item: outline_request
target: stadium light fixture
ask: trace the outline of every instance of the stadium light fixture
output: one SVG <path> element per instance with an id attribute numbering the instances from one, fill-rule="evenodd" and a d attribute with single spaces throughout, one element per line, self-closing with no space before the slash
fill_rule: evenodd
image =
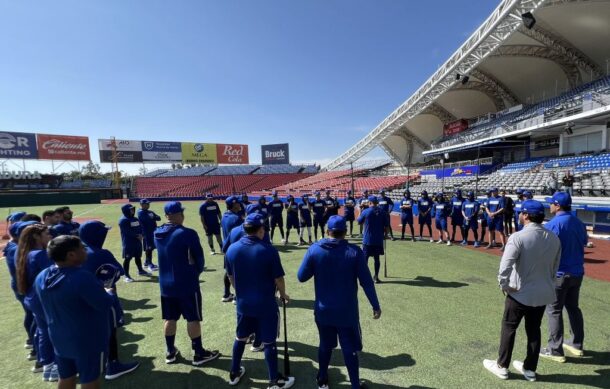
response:
<path id="1" fill-rule="evenodd" d="M 470 76 L 466 75 L 462 77 L 462 80 L 461 82 L 464 86 L 467 82 L 468 84 L 469 78 L 469 77 Z"/>
<path id="2" fill-rule="evenodd" d="M 532 29 L 536 23 L 536 19 L 535 18 L 531 12 L 527 12 L 520 15 L 522 16 L 522 20 L 524 24 L 524 26 L 528 29 Z"/>
<path id="3" fill-rule="evenodd" d="M 460 80 L 461 76 L 461 74 L 460 73 L 456 73 L 455 79 L 458 80 Z"/>

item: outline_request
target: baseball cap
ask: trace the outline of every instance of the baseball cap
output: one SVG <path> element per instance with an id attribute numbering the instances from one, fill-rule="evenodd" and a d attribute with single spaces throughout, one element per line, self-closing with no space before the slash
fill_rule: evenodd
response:
<path id="1" fill-rule="evenodd" d="M 544 207 L 542 203 L 538 201 L 534 200 L 527 200 L 522 203 L 522 212 L 527 214 L 534 215 L 544 214 Z"/>
<path id="2" fill-rule="evenodd" d="M 468 197 L 474 197 L 474 192 L 470 191 L 468 193 Z"/>
<path id="3" fill-rule="evenodd" d="M 382 194 L 386 193 L 386 189 L 384 188 L 383 187 L 380 191 L 381 195 Z"/>
<path id="4" fill-rule="evenodd" d="M 246 208 L 246 214 L 248 215 L 259 210 L 259 208 L 257 204 L 249 204 Z"/>
<path id="5" fill-rule="evenodd" d="M 148 199 L 144 198 L 145 199 L 140 199 L 140 204 L 150 204 L 150 201 Z"/>
<path id="6" fill-rule="evenodd" d="M 252 213 L 248 215 L 247 216 L 244 222 L 244 226 L 249 227 L 259 227 L 263 225 L 264 220 L 263 216 L 257 213 Z"/>
<path id="7" fill-rule="evenodd" d="M 492 194 L 493 193 L 497 193 L 498 192 L 498 188 L 496 187 L 495 187 L 491 189 Z"/>
<path id="8" fill-rule="evenodd" d="M 317 196 L 321 194 L 320 191 L 316 191 L 315 194 Z"/>
<path id="9" fill-rule="evenodd" d="M 515 193 L 518 195 L 523 195 L 524 192 L 523 189 L 517 189 Z"/>
<path id="10" fill-rule="evenodd" d="M 343 216 L 335 215 L 329 218 L 327 226 L 328 226 L 328 230 L 335 231 L 346 231 L 347 229 L 346 222 Z"/>
<path id="11" fill-rule="evenodd" d="M 9 215 L 6 220 L 11 223 L 14 223 L 22 219 L 26 214 L 26 212 L 22 211 L 17 211 L 10 214 Z"/>
<path id="12" fill-rule="evenodd" d="M 206 196 L 206 198 L 213 198 L 214 197 L 212 193 L 207 193 Z"/>
<path id="13" fill-rule="evenodd" d="M 272 193 L 272 196 L 277 196 L 278 194 L 278 192 L 274 190 Z"/>
<path id="14" fill-rule="evenodd" d="M 166 215 L 170 215 L 174 214 L 181 213 L 183 212 L 185 208 L 183 208 L 181 202 L 177 201 L 170 201 L 172 202 L 167 202 L 164 207 L 164 210 Z"/>
<path id="15" fill-rule="evenodd" d="M 353 191 L 349 190 L 348 189 L 347 194 L 352 194 L 352 192 Z"/>
<path id="16" fill-rule="evenodd" d="M 425 190 L 424 189 L 421 193 L 422 197 L 424 195 L 428 195 L 428 192 Z"/>
<path id="17" fill-rule="evenodd" d="M 36 221 L 27 221 L 25 222 L 19 222 L 19 225 L 16 230 L 16 236 L 19 237 L 26 227 L 33 225 L 40 224 L 42 224 Z"/>
<path id="18" fill-rule="evenodd" d="M 377 203 L 378 202 L 378 198 L 376 196 L 372 195 L 368 197 L 368 201 L 373 203 Z"/>
<path id="19" fill-rule="evenodd" d="M 439 197 L 443 197 L 444 195 L 444 193 L 442 192 L 437 192 L 436 196 Z"/>
<path id="20" fill-rule="evenodd" d="M 523 192 L 523 196 L 529 199 L 532 199 L 533 198 L 533 194 L 528 190 L 524 190 Z"/>
<path id="21" fill-rule="evenodd" d="M 238 198 L 234 196 L 228 196 L 225 201 L 228 208 L 231 208 L 235 203 L 239 202 Z"/>
<path id="22" fill-rule="evenodd" d="M 561 207 L 563 207 L 570 206 L 572 202 L 571 196 L 566 192 L 556 192 L 552 197 L 552 203 Z"/>
<path id="23" fill-rule="evenodd" d="M 406 190 L 402 193 L 405 194 L 410 194 L 410 191 L 408 190 Z"/>

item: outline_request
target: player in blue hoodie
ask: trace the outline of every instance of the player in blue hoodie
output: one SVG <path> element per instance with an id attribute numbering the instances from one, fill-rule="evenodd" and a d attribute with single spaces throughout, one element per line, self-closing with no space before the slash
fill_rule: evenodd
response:
<path id="1" fill-rule="evenodd" d="M 211 251 L 211 256 L 216 254 L 214 247 L 213 237 L 215 237 L 220 248 L 222 246 L 221 227 L 220 223 L 221 217 L 221 213 L 219 205 L 214 201 L 213 194 L 209 193 L 206 196 L 206 200 L 200 205 L 199 211 L 200 219 L 207 237 L 209 247 Z"/>
<path id="2" fill-rule="evenodd" d="M 149 271 L 153 271 L 157 270 L 157 266 L 153 264 L 152 260 L 153 252 L 156 248 L 154 244 L 154 232 L 157 227 L 157 222 L 161 221 L 161 217 L 154 212 L 150 210 L 150 201 L 147 199 L 141 199 L 140 202 L 141 207 L 137 212 L 137 217 L 142 227 L 142 232 L 143 239 L 142 241 L 145 254 L 145 261 L 144 266 L 148 268 Z"/>
<path id="3" fill-rule="evenodd" d="M 368 202 L 369 192 L 366 188 L 363 192 L 362 197 L 361 196 L 358 200 L 359 213 L 362 213 L 369 206 Z M 363 232 L 363 225 L 359 224 L 359 236 L 362 236 Z"/>
<path id="4" fill-rule="evenodd" d="M 231 245 L 226 254 L 227 262 L 227 270 L 237 294 L 237 324 L 229 381 L 230 385 L 236 385 L 245 373 L 245 368 L 240 365 L 246 343 L 254 332 L 264 345 L 265 360 L 267 364 L 269 380 L 268 389 L 276 389 L 289 388 L 294 385 L 294 377 L 284 377 L 278 373 L 278 366 L 276 340 L 278 336 L 279 322 L 279 311 L 275 296 L 277 289 L 281 298 L 288 302 L 290 297 L 285 292 L 284 273 L 278 251 L 271 245 L 263 241 L 265 232 L 263 217 L 259 214 L 253 213 L 248 215 L 243 225 L 247 235 Z"/>
<path id="5" fill-rule="evenodd" d="M 105 362 L 110 333 L 109 316 L 113 300 L 93 274 L 81 267 L 87 257 L 86 250 L 77 236 L 60 236 L 52 240 L 48 246 L 48 254 L 55 264 L 42 271 L 35 280 L 35 288 L 45 311 L 48 324 L 48 329 L 55 351 L 59 376 L 59 388 L 77 388 L 77 374 L 82 388 L 101 388 L 100 376 Z"/>
<path id="6" fill-rule="evenodd" d="M 410 190 L 405 190 L 402 198 L 400 202 L 401 217 L 402 231 L 401 236 L 401 240 L 405 240 L 405 234 L 406 226 L 409 225 L 413 242 L 416 241 L 414 232 L 413 219 L 413 208 L 415 201 L 411 197 Z"/>
<path id="7" fill-rule="evenodd" d="M 121 265 L 110 251 L 103 248 L 104 243 L 108 232 L 110 228 L 100 221 L 87 221 L 80 226 L 79 233 L 82 243 L 86 246 L 87 258 L 81 267 L 93 274 L 102 282 L 104 280 L 106 292 L 114 299 L 109 322 L 111 330 L 105 376 L 106 380 L 112 380 L 133 371 L 138 368 L 139 363 L 133 362 L 124 364 L 119 361 L 118 352 L 118 347 L 117 330 L 124 325 L 123 310 L 116 289 L 116 284 L 119 278 L 124 275 L 124 270 Z"/>
<path id="8" fill-rule="evenodd" d="M 461 234 L 463 240 L 465 235 L 463 226 L 464 222 L 462 211 L 462 205 L 465 199 L 462 196 L 462 192 L 460 189 L 456 189 L 454 193 L 454 197 L 452 198 L 450 203 L 451 207 L 451 211 L 450 213 L 452 229 L 451 237 L 451 241 L 455 241 L 456 233 L 459 228 Z"/>
<path id="9" fill-rule="evenodd" d="M 355 219 L 355 211 L 356 201 L 352 194 L 352 190 L 348 190 L 346 197 L 344 201 L 344 217 L 347 222 L 349 222 L 349 233 L 352 238 L 353 236 L 353 223 Z"/>
<path id="10" fill-rule="evenodd" d="M 435 226 L 439 233 L 439 239 L 436 244 L 440 244 L 444 243 L 443 241 L 443 232 L 446 236 L 447 240 L 447 245 L 450 246 L 451 242 L 447 226 L 447 219 L 451 211 L 451 205 L 446 200 L 443 193 L 439 192 L 436 196 L 434 205 L 433 206 L 433 211 L 435 218 Z"/>
<path id="11" fill-rule="evenodd" d="M 133 279 L 130 275 L 129 269 L 131 259 L 134 258 L 138 271 L 138 275 L 143 276 L 150 276 L 150 274 L 143 269 L 141 260 L 142 254 L 142 243 L 143 235 L 142 227 L 139 221 L 135 216 L 135 207 L 131 204 L 124 204 L 121 208 L 123 215 L 119 220 L 118 224 L 120 229 L 122 248 L 123 267 L 125 271 L 125 282 L 133 282 Z"/>
<path id="12" fill-rule="evenodd" d="M 57 381 L 59 377 L 52 344 L 49 334 L 48 321 L 45 316 L 45 312 L 34 287 L 35 280 L 39 273 L 53 264 L 46 254 L 46 248 L 51 238 L 48 228 L 41 224 L 35 223 L 24 227 L 19 233 L 20 237 L 16 259 L 16 277 L 18 293 L 24 296 L 24 304 L 33 314 L 37 329 L 37 360 L 43 367 L 43 381 Z M 22 223 L 22 227 L 27 223 Z"/>
<path id="13" fill-rule="evenodd" d="M 270 233 L 271 241 L 273 242 L 274 233 L 276 226 L 278 227 L 281 235 L 281 242 L 285 244 L 284 229 L 283 216 L 284 202 L 280 199 L 279 199 L 277 191 L 273 191 L 272 196 L 272 200 L 269 202 L 268 207 L 270 218 Z"/>
<path id="14" fill-rule="evenodd" d="M 317 242 L 318 238 L 318 226 L 320 229 L 321 236 L 323 239 L 325 232 L 324 230 L 325 226 L 325 222 L 326 202 L 321 199 L 321 194 L 318 190 L 315 194 L 315 199 L 312 203 L 313 219 L 314 237 Z"/>
<path id="15" fill-rule="evenodd" d="M 298 245 L 302 245 L 305 243 L 302 239 L 301 234 L 299 220 L 299 206 L 295 200 L 294 196 L 290 195 L 287 198 L 287 202 L 285 205 L 287 217 L 286 218 L 286 235 L 285 244 L 288 244 L 289 237 L 291 229 L 296 229 L 298 235 L 300 239 Z"/>
<path id="16" fill-rule="evenodd" d="M 306 242 L 303 238 L 305 228 L 307 228 L 308 236 L 308 240 L 309 244 L 312 244 L 312 236 L 311 232 L 312 222 L 312 215 L 311 217 L 312 207 L 309 198 L 309 194 L 304 194 L 301 199 L 302 201 L 298 206 L 299 210 L 300 230 L 300 244 L 304 244 Z"/>
<path id="17" fill-rule="evenodd" d="M 73 213 L 69 206 L 64 206 L 56 209 L 55 211 L 61 215 L 59 223 L 53 226 L 52 236 L 69 235 L 78 235 L 78 229 L 80 225 L 79 223 L 72 221 Z"/>
<path id="18" fill-rule="evenodd" d="M 431 217 L 432 207 L 433 203 L 426 190 L 421 192 L 421 197 L 417 200 L 418 210 L 419 236 L 419 240 L 423 240 L 423 228 L 425 224 L 428 228 L 430 238 L 430 242 L 434 242 L 432 231 L 431 222 Z"/>
<path id="19" fill-rule="evenodd" d="M 379 197 L 378 195 L 379 207 L 386 213 L 387 223 L 389 227 L 388 232 L 391 240 L 393 241 L 395 240 L 391 226 L 391 214 L 393 211 L 394 203 L 390 197 L 386 196 L 386 189 L 381 189 Z"/>
<path id="20" fill-rule="evenodd" d="M 468 235 L 470 230 L 474 231 L 473 232 L 474 238 L 474 247 L 477 248 L 480 246 L 478 238 L 478 217 L 480 206 L 479 202 L 476 200 L 474 192 L 470 191 L 468 194 L 468 198 L 463 202 L 462 207 L 462 213 L 464 221 L 464 233 L 463 240 L 461 245 L 468 245 Z"/>
<path id="21" fill-rule="evenodd" d="M 223 244 L 221 248 L 222 252 L 226 253 L 223 249 L 227 240 L 229 239 L 231 232 L 234 228 L 238 227 L 243 223 L 243 219 L 238 215 L 241 209 L 241 205 L 236 197 L 232 196 L 225 199 L 227 210 L 223 215 L 221 222 L 223 237 L 224 237 Z M 223 261 L 225 270 L 224 275 L 224 292 L 221 301 L 224 302 L 233 302 L 234 296 L 230 291 L 231 285 L 226 269 L 226 261 Z"/>
<path id="22" fill-rule="evenodd" d="M 364 225 L 364 234 L 362 242 L 364 255 L 367 261 L 370 256 L 374 257 L 375 283 L 382 283 L 379 277 L 380 263 L 380 256 L 384 254 L 384 241 L 389 225 L 389 220 L 386 213 L 382 208 L 378 206 L 378 200 L 376 196 L 369 196 L 369 207 L 359 215 L 357 222 Z"/>
<path id="23" fill-rule="evenodd" d="M 165 363 L 170 364 L 175 363 L 180 353 L 174 344 L 175 340 L 177 321 L 182 316 L 187 322 L 187 330 L 194 352 L 192 364 L 198 366 L 218 358 L 220 354 L 217 350 L 213 351 L 205 350 L 202 345 L 201 332 L 202 310 L 202 301 L 199 283 L 199 277 L 204 268 L 204 257 L 198 234 L 195 230 L 183 226 L 184 220 L 184 209 L 180 202 L 174 201 L 165 204 L 164 209 L 168 222 L 157 228 L 154 235 L 156 245 L 158 252 L 159 276 L 159 282 L 161 293 L 161 309 L 164 322 L 164 331 L 167 349 Z"/>
<path id="24" fill-rule="evenodd" d="M 345 240 L 346 224 L 343 218 L 333 215 L 328 222 L 328 238 L 317 242 L 309 248 L 304 257 L 297 276 L 300 282 L 305 282 L 313 277 L 315 286 L 315 320 L 319 333 L 319 345 L 318 356 L 319 370 L 317 378 L 318 388 L 328 388 L 328 370 L 333 350 L 337 345 L 337 337 L 340 343 L 352 388 L 360 388 L 358 354 L 362 349 L 362 343 L 359 319 L 357 284 L 359 282 L 372 306 L 374 319 L 379 319 L 381 312 L 373 281 L 364 254 L 361 249 Z"/>

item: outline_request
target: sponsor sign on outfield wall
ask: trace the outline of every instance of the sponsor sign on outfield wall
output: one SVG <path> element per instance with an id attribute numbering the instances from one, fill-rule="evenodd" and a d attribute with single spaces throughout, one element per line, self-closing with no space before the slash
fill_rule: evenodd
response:
<path id="1" fill-rule="evenodd" d="M 178 162 L 182 161 L 182 157 L 181 142 L 170 142 L 148 141 L 142 141 L 142 153 L 144 162 Z"/>
<path id="2" fill-rule="evenodd" d="M 91 161 L 88 137 L 78 136 L 50 135 L 48 134 L 36 134 L 38 155 L 38 159 L 59 160 L 70 160 Z"/>
<path id="3" fill-rule="evenodd" d="M 248 145 L 228 144 L 216 144 L 217 154 L 217 162 L 220 164 L 249 164 L 249 154 Z"/>
<path id="4" fill-rule="evenodd" d="M 184 142 L 181 144 L 182 156 L 182 163 L 209 163 L 213 164 L 217 163 L 217 153 L 216 144 L 206 143 L 196 143 Z"/>
<path id="5" fill-rule="evenodd" d="M 270 164 L 289 164 L 289 143 L 284 144 L 262 145 L 261 148 L 261 152 L 262 156 L 261 160 L 263 165 Z"/>
<path id="6" fill-rule="evenodd" d="M 143 163 L 143 157 L 141 151 L 132 151 L 127 150 L 127 151 L 116 151 L 117 162 L 122 163 Z M 108 163 L 113 162 L 113 151 L 109 150 L 100 150 L 100 162 Z"/>
<path id="7" fill-rule="evenodd" d="M 38 157 L 36 142 L 36 135 L 32 133 L 4 132 L 0 132 L 0 158 L 11 159 L 11 158 L 20 159 L 37 159 Z"/>

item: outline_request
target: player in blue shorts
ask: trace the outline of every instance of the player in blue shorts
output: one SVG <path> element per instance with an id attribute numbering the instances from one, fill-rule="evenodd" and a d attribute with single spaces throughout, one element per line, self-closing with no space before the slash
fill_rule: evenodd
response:
<path id="1" fill-rule="evenodd" d="M 351 190 L 347 190 L 347 195 L 344 201 L 344 217 L 347 222 L 349 222 L 349 233 L 352 238 L 353 236 L 353 223 L 355 219 L 355 210 L 356 202 Z"/>
<path id="2" fill-rule="evenodd" d="M 321 199 L 321 195 L 319 191 L 315 193 L 315 199 L 312 203 L 313 217 L 314 237 L 317 242 L 318 238 L 318 228 L 320 228 L 321 236 L 324 239 L 324 234 L 326 205 L 325 201 Z"/>
<path id="3" fill-rule="evenodd" d="M 498 195 L 498 189 L 494 187 L 491 191 L 491 197 L 487 200 L 486 209 L 488 221 L 489 235 L 489 243 L 486 249 L 492 248 L 495 241 L 495 232 L 499 233 L 502 245 L 500 250 L 504 251 L 505 244 L 504 223 L 503 219 L 504 203 L 504 199 Z"/>
<path id="4" fill-rule="evenodd" d="M 221 228 L 220 222 L 221 218 L 221 210 L 214 198 L 213 194 L 209 193 L 206 196 L 206 200 L 200 205 L 199 211 L 200 219 L 207 237 L 208 244 L 210 248 L 210 255 L 216 255 L 213 239 L 215 237 L 220 249 L 222 247 Z"/>
<path id="5" fill-rule="evenodd" d="M 393 242 L 395 240 L 392 229 L 391 224 L 391 213 L 393 210 L 394 204 L 390 197 L 386 196 L 386 190 L 382 189 L 378 198 L 379 203 L 379 207 L 386 213 L 387 223 L 388 227 L 389 225 L 388 232 L 390 238 Z"/>
<path id="6" fill-rule="evenodd" d="M 148 272 L 143 269 L 141 260 L 142 254 L 142 243 L 143 235 L 142 227 L 139 221 L 135 216 L 135 207 L 130 204 L 125 204 L 120 208 L 123 214 L 118 223 L 121 237 L 122 249 L 123 267 L 125 271 L 125 282 L 134 282 L 129 271 L 131 259 L 134 259 L 137 267 L 139 276 L 151 276 Z"/>
<path id="7" fill-rule="evenodd" d="M 436 196 L 432 211 L 434 215 L 435 219 L 435 226 L 439 234 L 439 239 L 436 244 L 440 244 L 444 243 L 443 238 L 444 233 L 447 239 L 447 245 L 450 246 L 451 242 L 448 231 L 447 224 L 447 219 L 451 211 L 451 206 L 449 202 L 445 198 L 444 194 L 440 191 Z"/>
<path id="8" fill-rule="evenodd" d="M 307 227 L 308 236 L 308 240 L 309 244 L 312 244 L 312 236 L 311 232 L 312 222 L 312 218 L 311 214 L 312 210 L 312 206 L 310 202 L 309 197 L 306 193 L 302 197 L 302 202 L 298 205 L 299 211 L 299 217 L 301 230 L 300 231 L 300 238 L 301 244 L 305 244 L 303 237 L 305 229 Z"/>
<path id="9" fill-rule="evenodd" d="M 270 231 L 269 212 L 269 210 L 266 197 L 262 195 L 261 195 L 258 200 L 258 207 L 260 211 L 260 212 L 264 217 L 265 230 L 268 232 Z"/>
<path id="10" fill-rule="evenodd" d="M 378 200 L 376 196 L 369 196 L 369 207 L 359 215 L 357 222 L 364 225 L 364 234 L 362 242 L 362 249 L 367 262 L 369 257 L 373 256 L 375 274 L 374 279 L 376 283 L 382 283 L 379 277 L 380 263 L 380 256 L 384 254 L 384 240 L 387 235 L 387 231 L 389 227 L 388 222 L 387 213 L 378 206 Z"/>
<path id="11" fill-rule="evenodd" d="M 225 202 L 226 202 L 227 211 L 223 214 L 221 222 L 222 232 L 224 238 L 221 250 L 225 245 L 226 241 L 229 237 L 231 232 L 234 228 L 239 226 L 243 223 L 243 219 L 240 217 L 239 213 L 241 209 L 241 205 L 237 197 L 231 196 L 226 198 Z M 224 292 L 220 302 L 229 302 L 233 301 L 234 297 L 230 290 L 231 286 L 229 278 L 226 269 L 226 261 L 225 260 L 223 266 L 225 270 L 223 279 L 224 285 Z"/>
<path id="12" fill-rule="evenodd" d="M 187 321 L 187 330 L 194 352 L 192 364 L 198 366 L 218 358 L 220 354 L 217 350 L 211 351 L 203 349 L 201 336 L 202 302 L 199 284 L 199 277 L 204 268 L 204 257 L 198 234 L 195 230 L 183 226 L 184 220 L 184 209 L 179 201 L 165 203 L 164 210 L 168 222 L 156 229 L 154 236 L 156 246 L 158 250 L 159 282 L 161 293 L 161 311 L 164 322 L 164 331 L 167 349 L 165 363 L 170 364 L 175 363 L 180 353 L 174 344 L 176 332 L 177 322 L 181 316 Z"/>
<path id="13" fill-rule="evenodd" d="M 452 229 L 451 241 L 455 241 L 456 233 L 458 229 L 461 231 L 461 235 L 463 240 L 465 235 L 464 229 L 463 227 L 464 221 L 462 213 L 462 205 L 465 199 L 462 196 L 462 191 L 459 189 L 455 189 L 454 196 L 451 200 L 451 215 L 450 213 Z"/>
<path id="14" fill-rule="evenodd" d="M 137 212 L 137 217 L 142 227 L 142 233 L 143 239 L 142 241 L 145 254 L 145 261 L 144 266 L 147 267 L 149 271 L 157 271 L 157 266 L 153 264 L 152 259 L 153 251 L 155 250 L 153 233 L 157 227 L 157 222 L 161 221 L 161 217 L 154 212 L 150 210 L 150 201 L 147 199 L 140 199 L 141 208 Z"/>
<path id="15" fill-rule="evenodd" d="M 406 226 L 409 225 L 411 233 L 412 241 L 414 242 L 416 241 L 414 232 L 413 219 L 413 208 L 415 201 L 411 197 L 410 190 L 404 190 L 403 197 L 400 202 L 401 219 L 402 229 L 401 236 L 401 240 L 405 240 L 405 234 Z"/>
<path id="16" fill-rule="evenodd" d="M 473 232 L 474 238 L 474 247 L 476 248 L 480 246 L 478 239 L 478 217 L 480 206 L 479 202 L 475 198 L 474 192 L 470 191 L 467 199 L 463 201 L 462 206 L 462 212 L 464 223 L 464 237 L 461 245 L 468 245 L 468 235 L 470 230 L 474 231 Z"/>
<path id="17" fill-rule="evenodd" d="M 347 228 L 345 219 L 333 215 L 328 222 L 328 238 L 315 243 L 306 253 L 297 275 L 300 282 L 305 282 L 314 277 L 315 296 L 314 315 L 319 334 L 319 344 L 318 355 L 319 371 L 317 377 L 318 388 L 329 389 L 328 369 L 333 351 L 339 341 L 352 388 L 360 388 L 358 352 L 362 351 L 362 343 L 359 319 L 358 296 L 358 283 L 361 285 L 372 307 L 374 320 L 381 317 L 381 310 L 371 275 L 364 254 L 360 248 L 348 242 L 345 238 Z"/>
<path id="18" fill-rule="evenodd" d="M 286 235 L 285 244 L 288 244 L 289 237 L 291 229 L 295 228 L 300 239 L 298 244 L 301 245 L 305 243 L 300 236 L 301 235 L 299 219 L 299 207 L 293 195 L 289 195 L 287 198 L 287 203 L 285 204 L 286 212 Z"/>
<path id="19" fill-rule="evenodd" d="M 430 242 L 434 242 L 432 231 L 431 222 L 431 217 L 432 207 L 433 203 L 426 190 L 421 192 L 421 197 L 417 200 L 418 210 L 419 236 L 419 240 L 423 240 L 423 228 L 425 224 L 428 228 L 430 238 Z"/>
<path id="20" fill-rule="evenodd" d="M 273 239 L 275 228 L 278 227 L 280 232 L 281 238 L 281 243 L 285 243 L 284 227 L 283 216 L 284 203 L 279 197 L 277 191 L 272 191 L 272 199 L 268 205 L 270 224 L 270 236 L 272 243 Z"/>
<path id="21" fill-rule="evenodd" d="M 362 196 L 358 200 L 359 214 L 361 214 L 367 207 L 368 209 L 368 203 L 369 191 L 365 189 L 363 192 Z M 363 226 L 361 223 L 359 226 L 359 236 L 362 237 L 363 231 Z"/>
<path id="22" fill-rule="evenodd" d="M 245 368 L 240 364 L 246 344 L 251 334 L 255 333 L 264 346 L 265 361 L 267 365 L 269 382 L 268 389 L 292 388 L 295 381 L 294 377 L 284 377 L 278 371 L 278 362 L 276 340 L 279 331 L 279 311 L 275 295 L 277 289 L 281 298 L 288 304 L 289 298 L 285 290 L 284 273 L 278 251 L 270 244 L 263 241 L 265 233 L 263 219 L 260 214 L 254 213 L 247 216 L 243 226 L 247 235 L 231 245 L 226 253 L 227 263 L 227 270 L 237 294 L 237 322 L 236 335 L 233 347 L 232 360 L 229 381 L 229 385 L 237 385 L 245 373 Z"/>
<path id="23" fill-rule="evenodd" d="M 53 239 L 49 244 L 47 250 L 55 265 L 45 269 L 36 277 L 35 288 L 46 315 L 50 337 L 53 344 L 59 377 L 59 389 L 77 388 L 77 376 L 83 389 L 96 389 L 101 387 L 101 375 L 105 364 L 111 329 L 109 323 L 113 298 L 105 291 L 103 286 L 93 274 L 81 267 L 86 260 L 87 253 L 79 238 L 75 236 L 64 235 Z"/>

